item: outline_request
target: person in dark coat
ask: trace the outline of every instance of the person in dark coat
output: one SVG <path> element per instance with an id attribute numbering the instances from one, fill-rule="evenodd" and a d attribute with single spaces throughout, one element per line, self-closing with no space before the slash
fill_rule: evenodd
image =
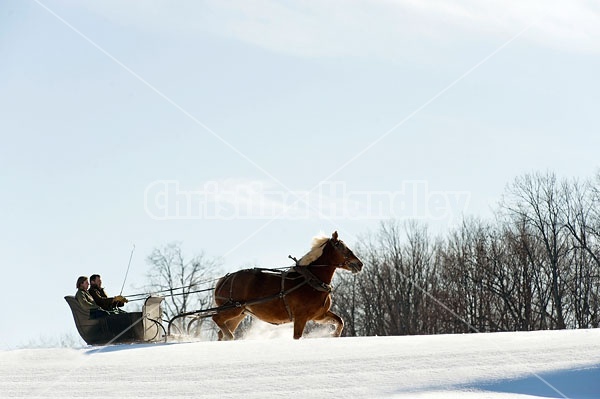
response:
<path id="1" fill-rule="evenodd" d="M 124 297 L 120 295 L 113 297 L 108 297 L 105 291 L 102 287 L 102 283 L 101 276 L 97 274 L 93 274 L 90 278 L 91 285 L 89 289 L 89 293 L 93 299 L 96 304 L 105 310 L 110 311 L 125 312 L 119 308 L 124 306 L 124 304 L 129 301 Z"/>

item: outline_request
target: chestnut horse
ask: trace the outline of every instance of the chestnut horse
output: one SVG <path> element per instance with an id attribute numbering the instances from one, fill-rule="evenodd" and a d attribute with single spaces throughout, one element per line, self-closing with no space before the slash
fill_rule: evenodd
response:
<path id="1" fill-rule="evenodd" d="M 284 271 L 268 269 L 248 269 L 235 272 L 222 277 L 215 286 L 215 302 L 220 309 L 213 317 L 213 321 L 220 327 L 219 340 L 234 340 L 234 333 L 241 321 L 249 314 L 272 324 L 294 323 L 293 339 L 298 339 L 302 336 L 306 323 L 311 320 L 321 323 L 330 323 L 335 325 L 334 336 L 340 336 L 343 328 L 343 320 L 330 310 L 331 304 L 331 289 L 330 284 L 336 269 L 341 268 L 356 273 L 362 269 L 363 264 L 339 238 L 335 231 L 331 237 L 314 237 L 312 249 L 297 262 L 297 266 Z"/>

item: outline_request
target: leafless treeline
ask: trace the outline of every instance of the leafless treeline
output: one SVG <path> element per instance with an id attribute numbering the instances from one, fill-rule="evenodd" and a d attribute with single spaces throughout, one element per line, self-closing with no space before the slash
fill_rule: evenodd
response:
<path id="1" fill-rule="evenodd" d="M 357 252 L 365 264 L 362 274 L 337 273 L 334 308 L 346 322 L 345 335 L 388 335 L 458 333 L 473 331 L 503 331 L 600 327 L 600 174 L 589 181 L 560 180 L 552 173 L 538 173 L 521 176 L 508 186 L 494 221 L 465 220 L 460 227 L 443 237 L 432 239 L 424 224 L 388 222 L 383 224 L 377 233 L 365 238 Z"/>

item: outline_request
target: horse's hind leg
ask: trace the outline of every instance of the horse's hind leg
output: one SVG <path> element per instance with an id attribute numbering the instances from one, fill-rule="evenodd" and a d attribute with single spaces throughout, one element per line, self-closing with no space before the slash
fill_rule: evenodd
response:
<path id="1" fill-rule="evenodd" d="M 240 315 L 234 318 L 227 321 L 226 324 L 229 329 L 234 336 L 235 339 L 235 332 L 237 329 L 240 323 L 246 318 L 246 315 L 243 311 Z"/>
<path id="2" fill-rule="evenodd" d="M 326 312 L 321 318 L 314 320 L 317 322 L 323 324 L 327 323 L 335 325 L 335 330 L 332 335 L 338 338 L 341 334 L 344 326 L 344 323 L 341 317 L 331 311 Z"/>
<path id="3" fill-rule="evenodd" d="M 212 316 L 213 321 L 215 322 L 220 329 L 218 336 L 219 341 L 224 340 L 233 340 L 234 338 L 233 333 L 241 321 L 246 316 L 243 314 L 244 308 L 237 308 L 230 310 L 220 312 Z"/>

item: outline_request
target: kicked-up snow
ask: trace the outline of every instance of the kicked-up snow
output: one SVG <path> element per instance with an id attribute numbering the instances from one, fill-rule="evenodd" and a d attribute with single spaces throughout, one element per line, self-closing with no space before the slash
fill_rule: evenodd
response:
<path id="1" fill-rule="evenodd" d="M 600 333 L 599 329 L 508 333 L 390 337 L 337 338 L 308 338 L 297 341 L 291 339 L 291 330 L 284 329 L 285 336 L 271 339 L 257 338 L 228 342 L 183 342 L 175 343 L 118 345 L 77 349 L 19 349 L 0 352 L 0 397 L 74 398 L 91 396 L 106 398 L 155 398 L 178 397 L 211 398 L 307 398 L 513 398 L 536 397 L 600 398 Z"/>

